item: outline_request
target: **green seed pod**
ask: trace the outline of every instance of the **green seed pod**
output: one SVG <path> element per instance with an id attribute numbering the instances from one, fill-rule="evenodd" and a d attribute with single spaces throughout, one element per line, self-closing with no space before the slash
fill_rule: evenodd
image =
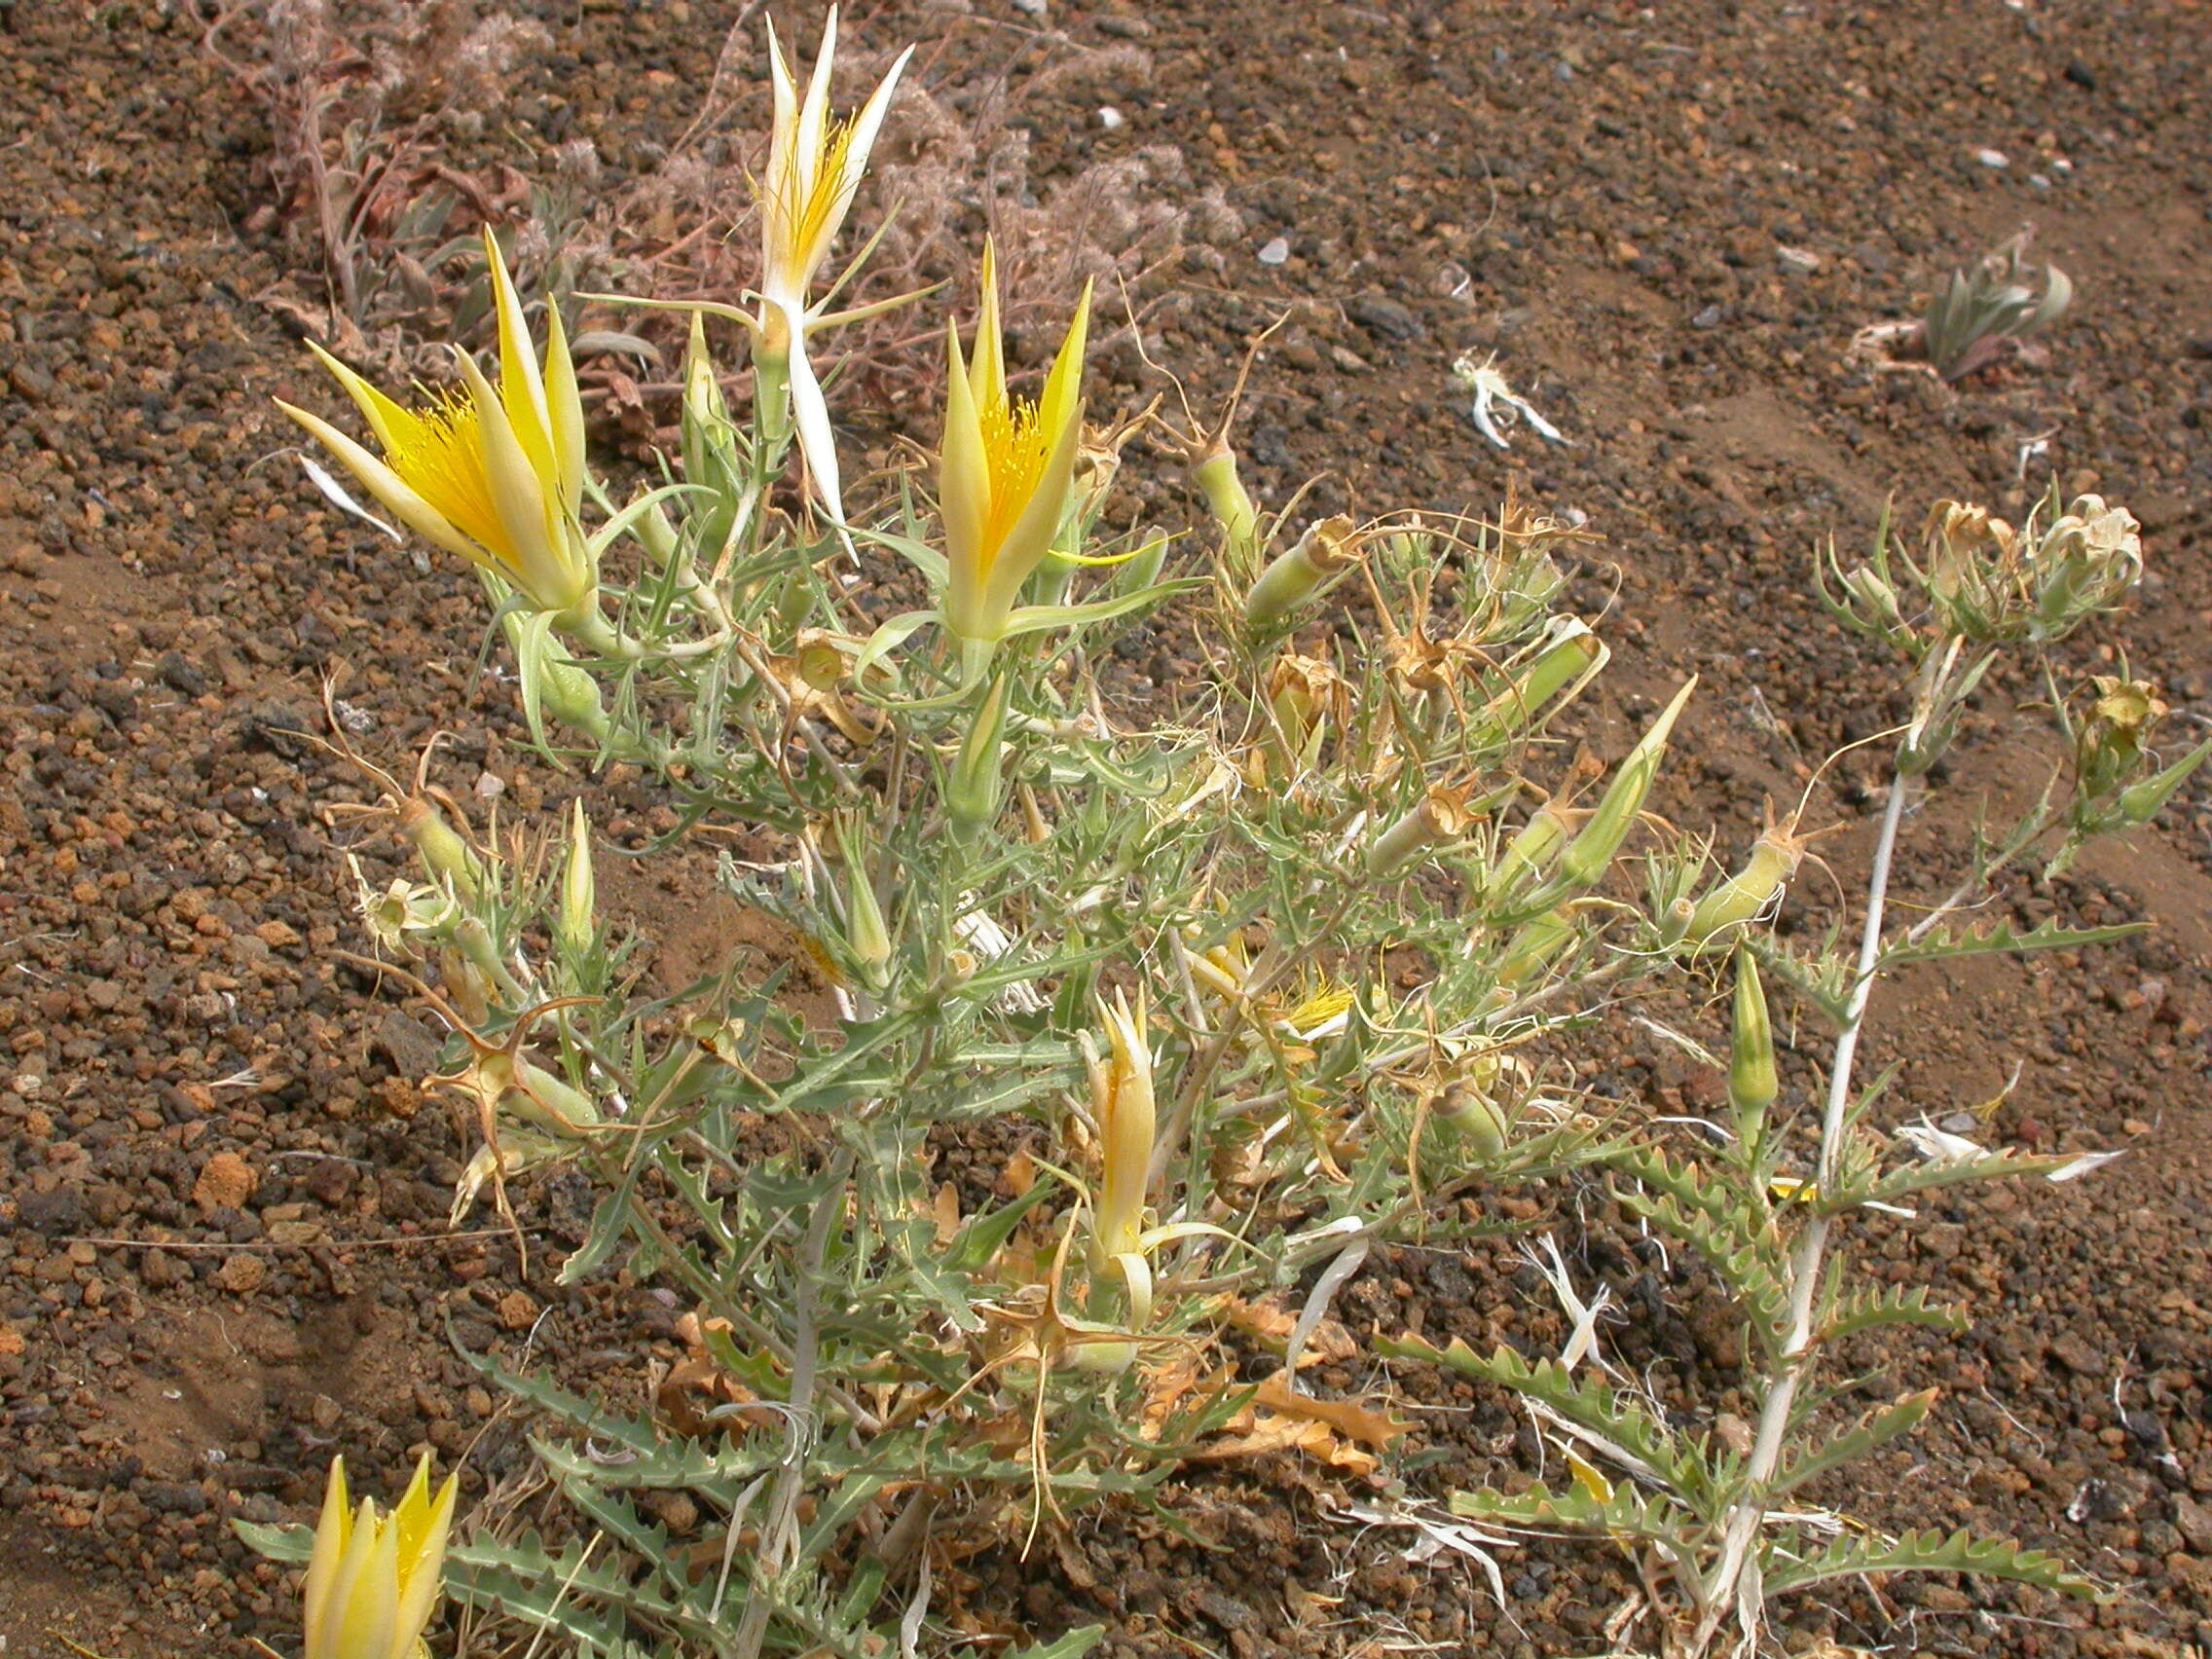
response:
<path id="1" fill-rule="evenodd" d="M 1463 835 L 1471 820 L 1465 805 L 1466 792 L 1436 787 L 1428 790 L 1419 802 L 1386 829 L 1371 843 L 1366 861 L 1370 874 L 1384 879 L 1405 869 L 1423 852 Z"/>
<path id="2" fill-rule="evenodd" d="M 1737 931 L 1762 914 L 1794 875 L 1804 856 L 1805 842 L 1794 835 L 1794 821 L 1782 825 L 1772 825 L 1759 836 L 1743 869 L 1728 877 L 1697 902 L 1682 935 L 1690 949 L 1699 955 L 1726 945 Z"/>
<path id="3" fill-rule="evenodd" d="M 408 839 L 433 881 L 448 884 L 457 896 L 470 902 L 479 897 L 483 888 L 483 870 L 475 853 L 429 801 L 417 795 L 401 803 L 397 814 L 399 830 Z"/>
<path id="4" fill-rule="evenodd" d="M 1572 942 L 1577 930 L 1569 907 L 1562 905 L 1529 922 L 1517 931 L 1496 976 L 1499 986 L 1516 991 Z"/>
<path id="5" fill-rule="evenodd" d="M 1238 474 L 1236 457 L 1224 441 L 1211 445 L 1193 465 L 1191 476 L 1204 497 L 1225 536 L 1225 552 L 1233 570 L 1248 570 L 1258 551 L 1258 512 Z"/>
<path id="6" fill-rule="evenodd" d="M 1567 811 L 1551 803 L 1538 808 L 1496 858 L 1490 875 L 1489 890 L 1493 894 L 1504 893 L 1525 873 L 1539 877 L 1566 842 L 1571 824 Z"/>
<path id="7" fill-rule="evenodd" d="M 1602 670 L 1610 655 L 1607 646 L 1579 618 L 1566 618 L 1554 628 L 1554 638 L 1524 670 L 1512 685 L 1492 700 L 1474 725 L 1479 736 L 1494 738 L 1523 735 L 1533 726 L 1549 703 Z"/>
<path id="8" fill-rule="evenodd" d="M 1353 523 L 1348 517 L 1339 516 L 1317 522 L 1307 530 L 1296 544 L 1270 564 L 1251 587 L 1244 606 L 1244 620 L 1251 633 L 1262 636 L 1274 632 L 1296 611 L 1335 585 L 1357 554 Z"/>
<path id="9" fill-rule="evenodd" d="M 1501 1158 L 1506 1149 L 1509 1124 L 1502 1109 L 1471 1081 L 1456 1080 L 1449 1084 L 1431 1103 L 1432 1122 L 1456 1146 L 1463 1147 L 1477 1166 L 1486 1165 Z"/>

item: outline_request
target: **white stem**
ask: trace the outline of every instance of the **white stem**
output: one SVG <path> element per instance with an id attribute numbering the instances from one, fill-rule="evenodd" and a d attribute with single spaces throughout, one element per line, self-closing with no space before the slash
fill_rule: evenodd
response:
<path id="1" fill-rule="evenodd" d="M 1778 1469 L 1795 1400 L 1815 1356 L 1813 1323 L 1832 1217 L 1818 1213 L 1807 1225 L 1794 1251 L 1790 1277 L 1792 1325 L 1783 1363 L 1763 1403 L 1742 1496 L 1731 1513 L 1720 1559 L 1709 1583 L 1691 1652 L 1703 1653 L 1736 1601 L 1744 1570 L 1766 1513 L 1766 1489 Z M 1831 1066 L 1818 1162 L 1819 1197 L 1831 1190 L 1842 1153 L 1857 1048 L 1862 1032 L 1882 945 L 1888 886 L 1910 781 L 1900 773 L 1893 777 L 1890 795 L 1874 850 L 1863 929 L 1856 974 Z"/>

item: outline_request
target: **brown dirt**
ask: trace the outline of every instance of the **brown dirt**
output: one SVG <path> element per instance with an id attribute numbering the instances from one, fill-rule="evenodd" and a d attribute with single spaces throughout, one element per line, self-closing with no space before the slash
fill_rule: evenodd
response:
<path id="1" fill-rule="evenodd" d="M 347 768 L 304 740 L 329 665 L 387 759 L 458 726 L 442 774 L 460 792 L 490 775 L 525 812 L 552 790 L 498 684 L 470 681 L 480 608 L 471 585 L 324 511 L 300 481 L 269 397 L 323 394 L 294 338 L 256 301 L 288 258 L 254 224 L 255 110 L 201 51 L 190 6 L 0 5 L 0 1652 L 61 1659 L 63 1636 L 122 1659 L 211 1655 L 292 1639 L 291 1589 L 231 1538 L 228 1520 L 304 1516 L 334 1444 L 384 1482 L 424 1445 L 494 1478 L 524 1454 L 448 1343 L 630 1374 L 667 1346 L 671 1309 L 619 1278 L 558 1292 L 542 1281 L 588 1196 L 556 1179 L 527 1195 L 535 1282 L 523 1286 L 503 1236 L 443 1227 L 461 1144 L 407 1085 L 424 1038 L 330 953 L 354 939 L 322 806 L 365 793 Z M 2143 517 L 2154 573 L 2127 642 L 2185 715 L 2211 715 L 2212 36 L 2201 5 L 1908 3 L 1859 9 L 1691 0 L 1664 8 L 1510 0 L 1385 8 L 1061 3 L 1052 19 L 1080 41 L 1141 47 L 1151 72 L 1033 109 L 1039 177 L 1139 144 L 1173 144 L 1244 213 L 1242 235 L 1194 249 L 1146 345 L 1206 399 L 1222 395 L 1242 339 L 1287 309 L 1243 428 L 1256 484 L 1274 494 L 1328 470 L 1317 499 L 1483 505 L 1511 484 L 1605 534 L 1578 587 L 1622 650 L 1601 731 L 1693 667 L 1707 687 L 1665 809 L 1744 842 L 1765 793 L 1794 793 L 1803 763 L 1888 718 L 1863 659 L 1808 599 L 1809 548 L 1866 536 L 1883 502 L 1962 494 L 2017 512 L 2016 446 L 2046 428 L 2069 485 L 2106 490 Z M 1876 1058 L 1904 1057 L 1903 1098 L 1930 1111 L 1985 1099 L 2026 1060 L 1999 1129 L 2020 1145 L 2132 1149 L 2095 1181 L 1940 1199 L 1868 1246 L 1877 1271 L 1932 1281 L 1976 1313 L 1972 1336 L 1867 1357 L 1947 1390 L 1936 1423 L 1843 1492 L 1878 1524 L 1977 1524 L 2060 1550 L 2129 1588 L 2112 1608 L 2081 1608 L 1987 1586 L 1902 1582 L 1792 1610 L 1793 1638 L 1951 1654 L 2178 1656 L 2212 1644 L 2212 1182 L 2206 1069 L 2212 1012 L 2212 799 L 2196 789 L 2162 826 L 2010 901 L 2024 916 L 2161 917 L 2160 933 L 2090 956 L 1921 973 L 1887 1000 Z M 1505 1555 L 1505 1617 L 1472 1571 L 1325 1516 L 1333 1482 L 1287 1460 L 1189 1482 L 1174 1507 L 1206 1550 L 1123 1516 L 1086 1523 L 1046 1559 L 984 1563 L 972 1598 L 1043 1626 L 1105 1617 L 1121 1652 L 1593 1651 L 1629 1580 L 1601 1548 L 1541 1544 Z M 611 6 L 541 5 L 553 51 L 524 71 L 537 114 L 505 135 L 528 172 L 556 137 L 589 133 L 619 169 L 643 165 L 689 115 L 736 6 L 716 0 L 640 26 Z M 1847 362 L 1850 336 L 2028 218 L 2083 296 L 2047 356 L 1950 391 Z M 1683 1405 L 1733 1411 L 1734 1360 L 1711 1287 L 1613 1227 L 1582 1192 L 1593 1234 L 1579 1268 L 1636 1310 L 1613 1348 Z M 1400 1254 L 1346 1292 L 1354 1328 L 1543 1342 L 1557 1317 L 1510 1246 Z M 1413 1374 L 1427 1442 L 1405 1479 L 1423 1493 L 1533 1465 L 1535 1443 L 1499 1398 Z M 1446 369 L 1487 350 L 1574 445 L 1485 448 Z M 1650 1046 L 1592 1056 L 1585 1082 L 1672 1110 L 1711 1084 Z M 640 881 L 632 901 L 684 974 L 717 957 L 695 882 L 662 894 Z M 984 58 L 1007 37 L 960 5 L 873 8 L 859 26 L 870 44 L 949 31 Z M 1966 767 L 1915 845 L 2035 785 L 2019 767 Z M 1154 387 L 1125 345 L 1100 361 L 1100 408 Z M 1861 818 L 1872 777 L 1846 763 L 1823 816 Z M 607 827 L 633 841 L 667 823 L 644 800 Z M 1862 830 L 1827 849 L 1848 884 Z M 1817 927 L 1827 902 L 1809 880 L 1797 915 Z M 2016 718 L 1992 694 L 1982 736 Z"/>

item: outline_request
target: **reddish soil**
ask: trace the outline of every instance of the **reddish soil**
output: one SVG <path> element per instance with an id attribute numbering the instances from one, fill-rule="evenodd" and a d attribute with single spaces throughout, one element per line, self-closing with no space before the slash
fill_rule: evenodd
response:
<path id="1" fill-rule="evenodd" d="M 527 1454 L 449 1344 L 633 1375 L 668 1346 L 670 1309 L 617 1277 L 560 1293 L 546 1279 L 585 1197 L 560 1179 L 523 1190 L 533 1278 L 496 1229 L 444 1224 L 462 1143 L 415 1090 L 429 1038 L 331 953 L 357 940 L 327 806 L 371 793 L 316 745 L 318 679 L 339 663 L 365 750 L 396 761 L 442 725 L 449 786 L 494 779 L 525 813 L 553 790 L 499 684 L 470 679 L 482 610 L 472 583 L 326 511 L 302 482 L 271 396 L 324 396 L 298 342 L 255 296 L 297 269 L 257 209 L 258 110 L 203 51 L 191 4 L 1 3 L 0 349 L 0 1654 L 61 1659 L 64 1637 L 118 1659 L 195 1659 L 296 1640 L 292 1587 L 232 1537 L 230 1520 L 306 1517 L 334 1446 L 380 1488 L 424 1445 L 494 1477 Z M 1039 180 L 1144 144 L 1180 147 L 1193 192 L 1220 185 L 1243 224 L 1187 251 L 1146 343 L 1202 399 L 1224 394 L 1244 338 L 1288 310 L 1246 405 L 1252 481 L 1275 499 L 1319 471 L 1318 503 L 1486 505 L 1510 487 L 1603 533 L 1577 587 L 1621 652 L 1591 727 L 1604 747 L 1687 669 L 1707 679 L 1664 810 L 1744 844 L 1766 793 L 1794 797 L 1804 765 L 1890 718 L 1875 668 L 1809 598 L 1810 549 L 1948 494 L 2019 512 L 2018 446 L 2045 431 L 2062 480 L 2117 498 L 2144 520 L 2152 574 L 2125 636 L 2130 666 L 2164 682 L 2183 727 L 2212 711 L 2212 15 L 2201 6 L 1931 0 L 1852 9 L 1759 0 L 1308 6 L 1056 1 L 1050 26 L 1124 52 L 1106 85 L 1075 79 L 1028 106 Z M 1941 1198 L 1868 1244 L 1873 1269 L 1955 1295 L 1978 1319 L 1969 1338 L 1868 1352 L 1868 1365 L 1946 1390 L 1931 1428 L 1834 1493 L 1880 1526 L 1972 1524 L 2061 1551 L 2125 1589 L 2109 1608 L 1952 1581 L 1902 1581 L 1789 1609 L 1789 1641 L 1950 1654 L 2185 1656 L 2212 1645 L 2212 1102 L 2205 1086 L 2212 1009 L 2212 798 L 2194 789 L 2161 825 L 2011 899 L 2020 915 L 2160 919 L 2157 933 L 2091 955 L 1922 972 L 1884 999 L 1874 1058 L 1903 1058 L 1902 1098 L 1936 1113 L 1986 1099 L 2025 1061 L 1997 1131 L 2021 1146 L 2130 1149 L 2094 1180 Z M 1170 1504 L 1203 1549 L 1135 1516 L 1091 1519 L 1036 1560 L 984 1562 L 969 1601 L 1043 1628 L 1103 1618 L 1119 1653 L 1596 1652 L 1633 1579 L 1604 1547 L 1541 1542 L 1503 1554 L 1504 1610 L 1468 1565 L 1330 1516 L 1335 1478 L 1281 1458 L 1188 1481 Z M 534 174 L 556 139 L 588 134 L 617 173 L 648 163 L 691 114 L 737 6 L 698 0 L 653 17 L 547 1 L 551 45 L 520 69 L 529 115 L 480 140 Z M 2029 218 L 2082 297 L 2043 356 L 1949 389 L 1848 361 L 1850 338 Z M 1685 1410 L 1741 1410 L 1725 1309 L 1710 1285 L 1611 1224 L 1601 1193 L 1556 1196 L 1592 1224 L 1576 1269 L 1635 1312 L 1609 1342 Z M 1402 1251 L 1346 1291 L 1352 1329 L 1556 1342 L 1557 1311 L 1509 1243 L 1466 1253 Z M 1427 1495 L 1534 1465 L 1534 1439 L 1501 1397 L 1409 1373 L 1424 1429 L 1404 1481 Z M 860 8 L 866 45 L 952 37 L 938 72 L 1009 55 L 1030 24 L 995 0 Z M 1941 892 L 1976 804 L 2037 788 L 2032 767 L 1968 761 L 1913 834 L 1913 894 Z M 1488 449 L 1447 370 L 1464 350 L 1489 351 L 1573 443 Z M 1696 1109 L 1712 1080 L 1642 1043 L 1590 1055 L 1585 1083 L 1658 1110 Z M 736 917 L 639 882 L 624 900 L 684 970 L 738 940 Z M 1098 359 L 1099 413 L 1159 388 L 1125 344 Z M 1872 774 L 1847 762 L 1815 820 L 1860 821 Z M 1975 737 L 2005 734 L 2025 684 L 1987 697 Z M 608 811 L 618 839 L 667 823 L 643 799 Z M 1832 902 L 1810 870 L 1792 914 L 1818 927 Z M 1847 888 L 1863 830 L 1825 845 Z M 2121 638 L 2102 627 L 2075 654 L 2085 671 Z M 1350 1391 L 1378 1379 L 1348 1366 L 1317 1380 Z"/>

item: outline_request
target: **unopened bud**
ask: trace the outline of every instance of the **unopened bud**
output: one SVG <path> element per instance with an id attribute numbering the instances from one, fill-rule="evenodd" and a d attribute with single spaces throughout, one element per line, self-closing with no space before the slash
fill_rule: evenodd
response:
<path id="1" fill-rule="evenodd" d="M 563 871 L 562 889 L 555 928 L 557 941 L 563 949 L 577 957 L 589 951 L 596 940 L 596 892 L 588 824 L 581 799 L 572 802 L 570 844 Z"/>
<path id="2" fill-rule="evenodd" d="M 1245 601 L 1244 619 L 1252 634 L 1265 636 L 1275 631 L 1296 611 L 1335 585 L 1357 555 L 1353 521 L 1341 515 L 1312 524 L 1292 548 L 1272 562 L 1253 584 Z"/>
<path id="3" fill-rule="evenodd" d="M 1728 1086 L 1730 1100 L 1741 1124 L 1758 1121 L 1778 1096 L 1779 1087 L 1771 1020 L 1755 960 L 1748 949 L 1737 949 L 1731 1058 Z"/>
<path id="4" fill-rule="evenodd" d="M 2119 807 L 2123 822 L 2132 829 L 2146 826 L 2162 810 L 2182 785 L 2212 756 L 2212 738 L 2160 772 L 2123 791 L 2120 796 Z"/>
<path id="5" fill-rule="evenodd" d="M 1695 675 L 1680 689 L 1620 764 L 1596 809 L 1561 857 L 1561 876 L 1577 889 L 1592 885 L 1605 872 L 1639 817 L 1656 777 L 1673 724 L 1698 682 Z"/>

